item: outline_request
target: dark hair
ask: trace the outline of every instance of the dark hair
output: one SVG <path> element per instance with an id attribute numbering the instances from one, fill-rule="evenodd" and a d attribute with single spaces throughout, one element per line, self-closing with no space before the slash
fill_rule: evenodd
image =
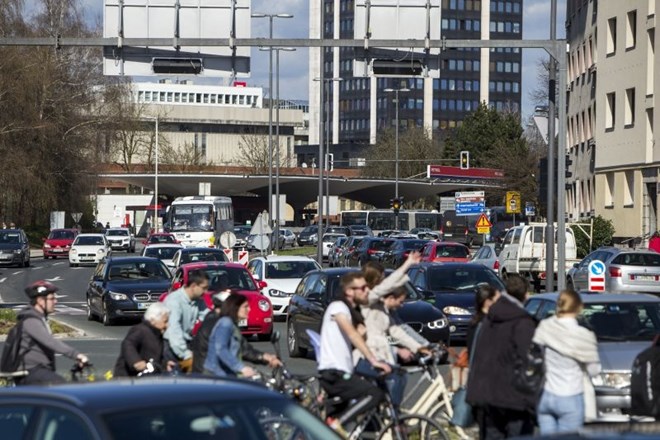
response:
<path id="1" fill-rule="evenodd" d="M 229 316 L 235 324 L 238 320 L 238 311 L 243 304 L 247 301 L 247 297 L 241 294 L 235 293 L 228 296 L 222 305 L 222 310 L 220 316 Z"/>
<path id="2" fill-rule="evenodd" d="M 399 287 L 393 290 L 382 296 L 382 298 L 393 297 L 398 298 L 402 297 L 407 296 L 408 293 L 406 289 L 402 286 Z"/>
<path id="3" fill-rule="evenodd" d="M 475 314 L 472 321 L 475 324 L 479 322 L 483 319 L 485 315 L 482 310 L 484 305 L 487 300 L 493 300 L 496 296 L 499 291 L 492 286 L 485 283 L 480 285 L 476 288 L 475 299 L 476 307 Z"/>
<path id="4" fill-rule="evenodd" d="M 383 277 L 385 270 L 382 264 L 378 262 L 373 261 L 369 261 L 363 265 L 362 268 L 363 275 L 370 289 L 372 289 L 380 283 Z"/>
<path id="5" fill-rule="evenodd" d="M 529 290 L 529 283 L 527 279 L 521 276 L 516 274 L 507 275 L 506 282 L 506 289 L 508 294 L 522 302 L 526 300 L 525 299 Z"/>
<path id="6" fill-rule="evenodd" d="M 201 270 L 193 270 L 188 273 L 188 276 L 186 286 L 187 288 L 193 284 L 199 285 L 204 283 L 204 281 L 209 281 L 208 275 L 205 271 Z"/>
<path id="7" fill-rule="evenodd" d="M 339 299 L 345 299 L 345 293 L 346 289 L 354 280 L 359 279 L 364 279 L 365 277 L 364 273 L 360 271 L 356 271 L 354 272 L 350 272 L 342 276 L 340 280 L 340 286 Z"/>
<path id="8" fill-rule="evenodd" d="M 557 302 L 556 311 L 556 315 L 560 317 L 568 313 L 579 313 L 583 306 L 583 303 L 580 295 L 571 289 L 561 291 L 559 295 Z"/>

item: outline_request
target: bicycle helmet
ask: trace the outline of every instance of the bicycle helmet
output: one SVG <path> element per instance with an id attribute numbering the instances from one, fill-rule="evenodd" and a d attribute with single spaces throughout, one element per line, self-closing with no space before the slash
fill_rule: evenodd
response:
<path id="1" fill-rule="evenodd" d="M 25 292 L 29 299 L 34 299 L 38 297 L 46 296 L 59 290 L 56 286 L 49 282 L 43 280 L 39 280 L 30 284 L 25 288 Z"/>

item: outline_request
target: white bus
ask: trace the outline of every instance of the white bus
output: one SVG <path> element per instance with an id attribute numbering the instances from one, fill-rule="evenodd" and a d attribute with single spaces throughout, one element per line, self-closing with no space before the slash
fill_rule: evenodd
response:
<path id="1" fill-rule="evenodd" d="M 231 197 L 219 196 L 187 196 L 176 198 L 168 208 L 164 231 L 173 233 L 178 241 L 186 247 L 214 247 L 222 233 L 226 231 L 233 231 L 234 218 L 232 201 Z"/>
<path id="2" fill-rule="evenodd" d="M 387 209 L 383 210 L 350 210 L 341 212 L 341 226 L 365 225 L 371 228 L 374 232 L 395 229 L 395 215 L 392 210 Z M 399 212 L 399 230 L 409 230 L 417 228 L 428 228 L 437 232 L 441 227 L 441 219 L 442 217 L 440 213 L 426 210 L 403 210 Z"/>

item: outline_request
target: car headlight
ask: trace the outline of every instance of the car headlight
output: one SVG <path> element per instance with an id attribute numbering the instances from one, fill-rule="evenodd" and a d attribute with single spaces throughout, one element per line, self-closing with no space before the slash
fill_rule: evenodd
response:
<path id="1" fill-rule="evenodd" d="M 77 254 L 77 250 L 75 249 L 71 249 L 70 252 L 72 254 Z"/>
<path id="2" fill-rule="evenodd" d="M 289 296 L 287 293 L 280 290 L 274 289 L 269 289 L 268 292 L 270 296 L 279 297 L 284 297 Z"/>
<path id="3" fill-rule="evenodd" d="M 97 254 L 101 254 L 105 253 L 105 250 L 103 249 L 99 249 L 98 251 L 97 249 Z"/>
<path id="4" fill-rule="evenodd" d="M 268 301 L 262 299 L 258 301 L 258 308 L 262 311 L 264 312 L 268 312 L 270 309 L 270 305 Z"/>
<path id="5" fill-rule="evenodd" d="M 471 315 L 471 312 L 468 310 L 460 307 L 454 306 L 447 306 L 442 309 L 443 313 L 447 314 L 448 315 Z"/>
<path id="6" fill-rule="evenodd" d="M 22 252 L 22 250 L 20 249 L 16 249 L 12 252 L 14 252 L 14 254 L 21 254 Z"/>
<path id="7" fill-rule="evenodd" d="M 615 372 L 603 372 L 592 378 L 592 382 L 594 386 L 603 386 L 610 387 L 618 389 L 626 388 L 630 386 L 631 380 L 631 373 Z"/>
<path id="8" fill-rule="evenodd" d="M 440 329 L 444 328 L 448 326 L 448 319 L 443 317 L 434 321 L 428 322 L 427 325 L 430 329 Z"/>
<path id="9" fill-rule="evenodd" d="M 126 294 L 114 292 L 109 292 L 110 298 L 117 301 L 124 300 L 128 300 L 128 296 Z"/>
<path id="10" fill-rule="evenodd" d="M 44 243 L 44 248 L 51 248 L 51 245 L 47 243 L 45 245 Z"/>

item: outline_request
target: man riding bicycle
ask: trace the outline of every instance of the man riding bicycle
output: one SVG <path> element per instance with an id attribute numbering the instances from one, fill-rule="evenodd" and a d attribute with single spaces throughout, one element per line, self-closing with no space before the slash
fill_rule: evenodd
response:
<path id="1" fill-rule="evenodd" d="M 65 382 L 64 378 L 56 373 L 55 362 L 55 353 L 61 354 L 76 360 L 82 365 L 88 362 L 88 357 L 80 353 L 74 348 L 53 337 L 48 322 L 48 316 L 54 312 L 57 301 L 55 294 L 59 289 L 54 285 L 46 281 L 37 281 L 25 287 L 25 292 L 30 301 L 29 305 L 18 313 L 18 319 L 23 321 L 20 351 L 23 357 L 22 362 L 23 368 L 28 371 L 28 375 L 17 382 L 22 385 L 38 385 L 53 384 Z"/>
<path id="2" fill-rule="evenodd" d="M 361 271 L 343 275 L 340 283 L 341 293 L 339 299 L 330 303 L 324 315 L 321 330 L 320 353 L 318 364 L 321 385 L 330 398 L 339 396 L 342 400 L 341 405 L 329 409 L 328 424 L 337 427 L 353 419 L 358 415 L 378 406 L 385 397 L 383 390 L 370 382 L 354 374 L 354 366 L 352 352 L 353 347 L 359 350 L 372 366 L 381 370 L 386 374 L 391 373 L 391 367 L 386 363 L 379 361 L 368 348 L 358 328 L 364 329 L 363 319 L 358 306 L 367 304 L 368 286 Z M 351 399 L 358 399 L 355 404 L 346 409 Z"/>

